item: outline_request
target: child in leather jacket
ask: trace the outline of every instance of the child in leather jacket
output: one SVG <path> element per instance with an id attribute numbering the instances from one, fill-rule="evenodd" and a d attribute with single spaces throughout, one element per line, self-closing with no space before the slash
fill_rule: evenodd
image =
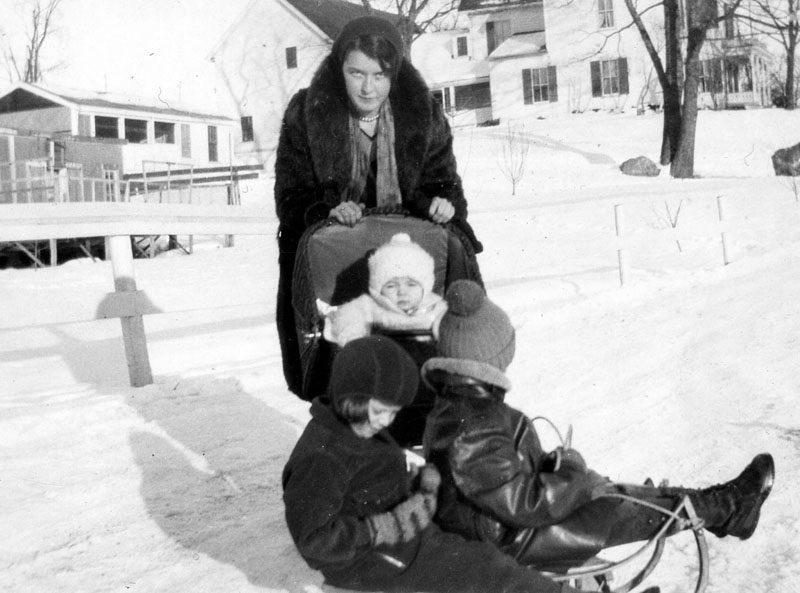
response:
<path id="1" fill-rule="evenodd" d="M 437 466 L 442 476 L 436 521 L 444 530 L 458 533 L 467 538 L 490 542 L 523 564 L 556 571 L 579 564 L 607 547 L 649 539 L 659 531 L 669 516 L 658 509 L 673 510 L 686 495 L 708 531 L 721 538 L 729 534 L 744 540 L 753 534 L 759 519 L 761 506 L 771 490 L 775 467 L 771 454 L 758 454 L 737 478 L 726 483 L 702 489 L 657 487 L 613 483 L 588 467 L 577 450 L 562 447 L 552 452 L 545 451 L 529 418 L 503 401 L 511 385 L 504 372 L 515 356 L 515 332 L 506 313 L 487 298 L 482 288 L 472 281 L 457 281 L 450 285 L 445 297 L 449 306 L 438 327 L 437 355 L 422 366 L 423 380 L 437 393 L 434 408 L 428 417 L 423 442 L 425 457 Z M 669 534 L 689 525 L 673 522 Z M 655 506 L 642 505 L 631 497 Z"/>

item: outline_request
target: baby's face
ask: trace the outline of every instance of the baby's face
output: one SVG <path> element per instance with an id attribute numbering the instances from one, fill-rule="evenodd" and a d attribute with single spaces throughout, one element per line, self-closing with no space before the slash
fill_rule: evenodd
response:
<path id="1" fill-rule="evenodd" d="M 405 276 L 401 277 L 394 277 L 385 283 L 381 289 L 380 294 L 389 300 L 404 312 L 408 314 L 412 313 L 420 304 L 423 298 L 424 290 L 421 284 L 412 278 Z"/>

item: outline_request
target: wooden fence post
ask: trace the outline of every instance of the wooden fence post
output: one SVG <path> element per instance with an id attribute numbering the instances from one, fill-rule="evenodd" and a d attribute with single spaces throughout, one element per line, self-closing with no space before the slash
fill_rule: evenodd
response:
<path id="1" fill-rule="evenodd" d="M 123 338 L 129 373 L 130 382 L 133 387 L 139 387 L 151 384 L 153 380 L 148 353 L 143 321 L 141 314 L 136 314 L 129 316 L 120 317 L 121 322 Z M 137 291 L 133 265 L 133 256 L 130 237 L 125 235 L 107 237 L 107 243 L 110 253 L 114 278 L 115 291 Z"/>
<path id="2" fill-rule="evenodd" d="M 730 261 L 728 253 L 727 236 L 723 226 L 723 230 L 721 232 L 721 239 L 724 265 L 728 265 Z M 722 226 L 724 225 L 724 212 L 722 202 L 722 197 L 720 194 L 716 199 L 717 203 L 719 220 Z"/>
<path id="3" fill-rule="evenodd" d="M 624 286 L 626 281 L 628 265 L 627 251 L 622 247 L 621 242 L 623 235 L 623 231 L 621 211 L 621 204 L 616 204 L 614 207 L 615 227 L 618 244 L 618 261 L 620 285 Z"/>

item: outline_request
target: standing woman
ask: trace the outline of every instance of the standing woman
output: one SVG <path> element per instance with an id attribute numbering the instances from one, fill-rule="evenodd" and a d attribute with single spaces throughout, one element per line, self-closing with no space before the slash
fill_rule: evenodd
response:
<path id="1" fill-rule="evenodd" d="M 276 160 L 275 200 L 279 226 L 278 234 L 280 275 L 277 299 L 277 323 L 287 384 L 294 393 L 301 395 L 301 369 L 292 302 L 292 277 L 296 250 L 303 231 L 316 222 L 329 217 L 353 227 L 362 216 L 363 208 L 401 206 L 413 215 L 439 223 L 453 222 L 469 239 L 476 254 L 482 249 L 467 221 L 467 206 L 452 149 L 452 136 L 446 117 L 416 69 L 403 56 L 403 41 L 393 23 L 372 15 L 351 20 L 343 29 L 308 87 L 295 93 L 284 114 Z"/>

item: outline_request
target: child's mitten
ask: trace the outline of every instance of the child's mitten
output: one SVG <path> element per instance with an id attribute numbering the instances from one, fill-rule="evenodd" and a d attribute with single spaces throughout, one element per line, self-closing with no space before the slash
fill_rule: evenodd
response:
<path id="1" fill-rule="evenodd" d="M 436 508 L 435 496 L 418 493 L 394 507 L 391 511 L 370 516 L 368 522 L 372 536 L 373 544 L 377 546 L 383 544 L 393 545 L 401 541 L 406 542 L 410 541 L 425 529 L 430 523 Z"/>

